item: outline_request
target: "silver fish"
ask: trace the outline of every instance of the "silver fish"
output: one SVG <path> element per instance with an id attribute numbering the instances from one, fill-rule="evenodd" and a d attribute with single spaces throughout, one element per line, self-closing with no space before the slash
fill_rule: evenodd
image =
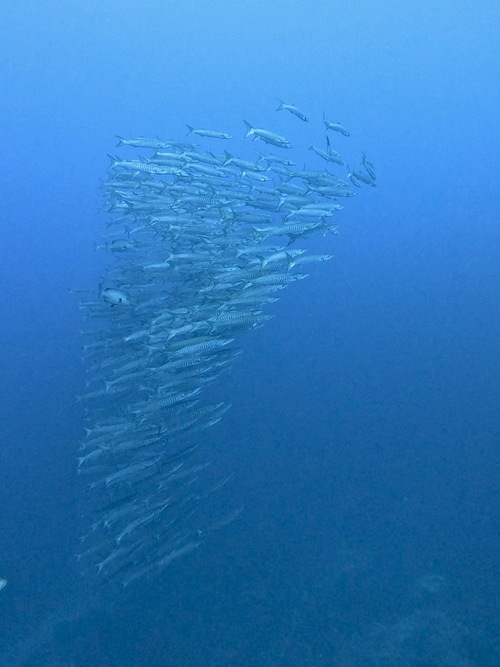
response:
<path id="1" fill-rule="evenodd" d="M 279 98 L 278 99 L 280 103 L 276 111 L 283 110 L 287 110 L 291 113 L 299 118 L 304 121 L 308 123 L 309 119 L 304 112 L 303 112 L 296 106 L 291 104 L 287 104 Z"/>
<path id="2" fill-rule="evenodd" d="M 224 139 L 231 139 L 232 135 L 222 132 L 206 129 L 196 129 L 189 125 L 187 125 L 188 130 L 188 134 L 195 134 L 200 136 L 213 138 Z"/>

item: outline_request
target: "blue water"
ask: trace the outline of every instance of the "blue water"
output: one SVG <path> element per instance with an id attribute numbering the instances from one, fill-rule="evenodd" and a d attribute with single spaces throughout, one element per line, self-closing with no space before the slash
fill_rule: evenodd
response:
<path id="1" fill-rule="evenodd" d="M 500 339 L 499 122 L 500 7 L 496 1 L 312 2 L 121 0 L 76 2 L 5 0 L 0 11 L 1 255 L 0 576 L 9 580 L 0 594 L 0 652 L 2 665 L 132 667 L 306 666 L 367 667 L 491 667 L 500 664 L 498 641 L 500 611 L 499 552 Z M 365 151 L 376 165 L 378 188 L 364 188 L 341 212 L 338 237 L 311 239 L 308 248 L 336 254 L 333 261 L 313 267 L 309 279 L 291 287 L 273 307 L 276 318 L 239 342 L 245 351 L 216 387 L 219 397 L 234 405 L 204 444 L 222 471 L 235 473 L 228 493 L 234 505 L 245 503 L 245 510 L 236 522 L 216 533 L 193 554 L 174 562 L 157 580 L 143 580 L 119 596 L 82 578 L 74 562 L 87 494 L 74 466 L 83 420 L 74 398 L 83 388 L 79 296 L 70 290 L 97 288 L 107 258 L 93 250 L 105 225 L 98 179 L 104 179 L 117 134 L 184 138 L 185 123 L 232 132 L 241 155 L 251 158 L 242 118 L 260 126 L 300 132 L 299 121 L 276 109 L 278 96 L 305 109 L 320 130 L 322 111 L 350 126 L 349 155 Z"/>

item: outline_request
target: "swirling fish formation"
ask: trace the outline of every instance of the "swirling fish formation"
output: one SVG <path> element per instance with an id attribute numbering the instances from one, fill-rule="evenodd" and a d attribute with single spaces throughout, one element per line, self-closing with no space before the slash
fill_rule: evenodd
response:
<path id="1" fill-rule="evenodd" d="M 86 324 L 84 351 L 88 390 L 78 399 L 85 409 L 86 435 L 81 444 L 77 470 L 89 479 L 89 525 L 77 559 L 102 575 L 125 586 L 141 577 L 155 575 L 174 560 L 196 549 L 212 529 L 230 522 L 241 510 L 234 509 L 207 528 L 198 525 L 199 509 L 229 478 L 207 484 L 202 473 L 209 463 L 198 460 L 200 433 L 218 423 L 230 406 L 225 402 L 203 403 L 203 391 L 230 367 L 240 351 L 234 342 L 241 334 L 262 327 L 272 316 L 268 309 L 285 287 L 305 278 L 307 265 L 331 259 L 331 254 L 310 254 L 295 245 L 310 236 L 336 233 L 335 219 L 343 201 L 354 194 L 351 185 L 376 185 L 373 165 L 364 155 L 362 172 L 352 172 L 343 179 L 328 169 L 297 169 L 289 155 L 291 141 L 275 133 L 246 124 L 247 135 L 266 147 L 254 161 L 239 158 L 227 151 L 211 151 L 192 143 L 145 138 L 119 139 L 119 147 L 150 153 L 141 157 L 113 157 L 103 190 L 109 218 L 102 246 L 113 259 L 95 299 L 82 303 Z M 325 149 L 311 147 L 318 157 L 337 170 L 344 162 L 327 138 Z M 190 135 L 214 142 L 232 139 L 227 133 L 188 126 Z M 310 119 L 296 107 L 281 102 L 279 109 L 286 109 L 304 123 Z M 324 119 L 325 129 L 349 135 L 344 125 Z"/>

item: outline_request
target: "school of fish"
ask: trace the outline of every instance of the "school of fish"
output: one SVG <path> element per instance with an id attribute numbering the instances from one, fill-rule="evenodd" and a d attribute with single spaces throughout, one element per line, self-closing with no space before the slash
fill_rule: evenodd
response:
<path id="1" fill-rule="evenodd" d="M 376 186 L 376 175 L 372 162 L 363 155 L 360 170 L 339 176 L 345 160 L 330 144 L 335 133 L 350 136 L 343 123 L 329 121 L 323 113 L 323 146 L 309 147 L 325 163 L 322 169 L 297 168 L 290 156 L 291 139 L 244 121 L 246 135 L 263 147 L 254 161 L 242 159 L 219 147 L 228 145 L 232 135 L 217 130 L 189 128 L 187 141 L 119 137 L 119 147 L 128 153 L 119 157 L 111 156 L 107 180 L 102 186 L 108 219 L 106 232 L 100 245 L 112 260 L 95 298 L 81 304 L 85 321 L 83 353 L 87 376 L 87 389 L 78 399 L 85 412 L 85 432 L 78 458 L 78 472 L 88 479 L 87 529 L 76 558 L 87 568 L 124 587 L 142 577 L 155 575 L 174 560 L 195 550 L 211 531 L 235 519 L 242 508 L 232 508 L 210 526 L 199 526 L 197 512 L 206 499 L 224 486 L 229 476 L 207 483 L 202 473 L 210 463 L 199 459 L 202 432 L 218 423 L 231 405 L 223 402 L 203 402 L 204 390 L 232 365 L 240 350 L 235 343 L 242 333 L 259 328 L 273 316 L 269 308 L 286 286 L 306 278 L 308 265 L 331 259 L 332 254 L 311 254 L 296 245 L 308 237 L 336 233 L 335 219 L 345 200 L 363 185 Z M 290 112 L 300 122 L 310 122 L 308 116 L 295 106 L 281 101 L 278 110 Z M 209 148 L 190 142 L 193 138 L 211 143 Z"/>

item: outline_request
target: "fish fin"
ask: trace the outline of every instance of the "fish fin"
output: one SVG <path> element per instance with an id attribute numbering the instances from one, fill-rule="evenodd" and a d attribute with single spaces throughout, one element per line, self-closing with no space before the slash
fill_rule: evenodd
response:
<path id="1" fill-rule="evenodd" d="M 263 255 L 256 255 L 257 259 L 259 259 L 261 265 L 260 267 L 261 271 L 262 271 L 265 265 L 265 263 L 266 257 Z"/>
<path id="2" fill-rule="evenodd" d="M 245 138 L 254 133 L 254 128 L 245 120 L 243 120 L 247 128 L 247 131 L 245 135 Z"/>
<path id="3" fill-rule="evenodd" d="M 187 136 L 193 132 L 194 128 L 191 126 L 187 124 L 186 125 L 187 129 L 188 127 L 188 131 Z"/>

